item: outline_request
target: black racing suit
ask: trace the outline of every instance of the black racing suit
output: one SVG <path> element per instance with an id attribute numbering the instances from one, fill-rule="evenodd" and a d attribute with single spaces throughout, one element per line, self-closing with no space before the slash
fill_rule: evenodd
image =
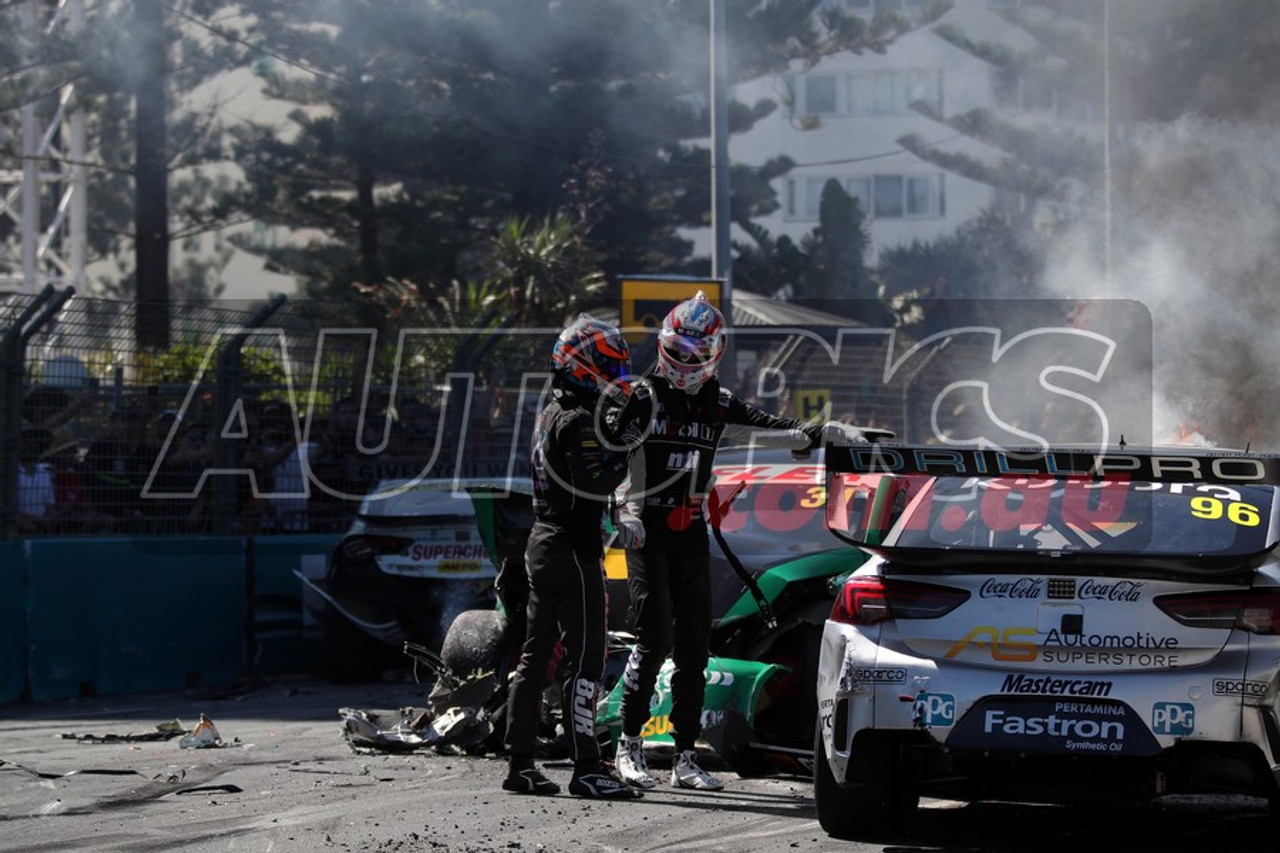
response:
<path id="1" fill-rule="evenodd" d="M 576 772 L 598 771 L 601 761 L 595 730 L 595 708 L 607 650 L 605 582 L 603 568 L 603 520 L 610 496 L 626 476 L 627 454 L 609 436 L 607 426 L 597 427 L 595 401 L 559 387 L 555 399 L 540 412 L 533 437 L 532 464 L 534 522 L 525 556 L 529 586 L 526 639 L 509 691 L 506 745 L 512 756 L 531 756 L 535 750 L 543 689 L 557 640 L 564 646 L 557 673 L 561 678 L 563 723 L 570 736 Z"/>
<path id="2" fill-rule="evenodd" d="M 646 532 L 643 547 L 627 549 L 628 586 L 632 621 L 637 640 L 624 671 L 623 734 L 638 737 L 651 713 L 650 702 L 659 670 L 668 654 L 673 657 L 671 728 L 677 751 L 692 749 L 701 733 L 706 666 L 709 658 L 711 603 L 708 530 L 703 515 L 703 503 L 711 476 L 716 449 L 726 425 L 737 424 L 775 430 L 802 430 L 813 446 L 820 439 L 822 427 L 797 420 L 777 417 L 746 403 L 711 379 L 694 396 L 675 388 L 660 376 L 651 376 L 634 387 L 625 418 L 650 425 L 641 448 L 632 456 L 623 512 L 642 521 Z"/>

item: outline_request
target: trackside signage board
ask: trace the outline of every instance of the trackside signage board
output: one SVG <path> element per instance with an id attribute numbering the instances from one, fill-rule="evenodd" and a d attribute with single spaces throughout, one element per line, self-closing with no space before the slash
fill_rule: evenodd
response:
<path id="1" fill-rule="evenodd" d="M 621 280 L 621 326 L 628 340 L 633 344 L 644 340 L 648 333 L 644 330 L 657 331 L 667 313 L 678 303 L 694 296 L 701 290 L 714 307 L 721 308 L 721 280 L 712 278 L 705 279 L 697 278 L 631 277 L 623 276 Z"/>
<path id="2" fill-rule="evenodd" d="M 1029 477 L 1080 477 L 1125 479 L 1134 481 L 1280 485 L 1280 455 L 1260 454 L 1195 447 L 1174 447 L 1136 450 L 1125 448 L 1024 448 L 984 449 L 940 445 L 898 446 L 881 443 L 875 445 L 831 446 L 825 451 L 828 473 L 859 473 L 921 474 L 934 476 Z"/>

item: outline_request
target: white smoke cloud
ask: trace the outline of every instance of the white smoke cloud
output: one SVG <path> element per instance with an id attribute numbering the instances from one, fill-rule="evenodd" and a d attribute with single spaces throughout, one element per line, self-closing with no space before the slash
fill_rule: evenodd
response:
<path id="1" fill-rule="evenodd" d="M 1112 264 L 1108 276 L 1097 239 L 1078 232 L 1061 242 L 1050 257 L 1048 288 L 1062 297 L 1138 299 L 1150 308 L 1154 326 L 1154 438 L 1188 440 L 1198 433 L 1203 441 L 1222 446 L 1280 449 L 1280 426 L 1271 415 L 1271 402 L 1280 369 L 1280 341 L 1275 326 L 1280 307 L 1276 254 L 1280 236 L 1280 149 L 1275 144 L 1275 127 L 1224 123 L 1188 116 L 1170 124 L 1139 127 L 1125 143 L 1113 175 Z"/>

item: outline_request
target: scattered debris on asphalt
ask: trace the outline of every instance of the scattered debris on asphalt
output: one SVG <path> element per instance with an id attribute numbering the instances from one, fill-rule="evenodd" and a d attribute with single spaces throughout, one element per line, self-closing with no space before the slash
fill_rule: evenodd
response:
<path id="1" fill-rule="evenodd" d="M 67 733 L 60 734 L 60 738 L 66 740 L 75 740 L 85 744 L 126 743 L 158 741 L 166 741 L 189 733 L 180 720 L 176 719 L 158 724 L 153 731 L 139 733 L 119 734 L 109 733 L 104 735 Z"/>

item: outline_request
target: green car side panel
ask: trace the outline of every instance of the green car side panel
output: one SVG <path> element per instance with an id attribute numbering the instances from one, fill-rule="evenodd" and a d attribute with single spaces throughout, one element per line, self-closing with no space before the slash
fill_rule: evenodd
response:
<path id="1" fill-rule="evenodd" d="M 863 563 L 869 555 L 857 548 L 843 547 L 838 549 L 816 553 L 784 563 L 767 570 L 757 577 L 757 583 L 766 600 L 773 603 L 788 585 L 816 578 L 837 576 L 850 573 Z M 721 618 L 714 622 L 717 627 L 757 615 L 758 609 L 755 600 L 749 591 L 745 590 L 738 599 Z"/>

